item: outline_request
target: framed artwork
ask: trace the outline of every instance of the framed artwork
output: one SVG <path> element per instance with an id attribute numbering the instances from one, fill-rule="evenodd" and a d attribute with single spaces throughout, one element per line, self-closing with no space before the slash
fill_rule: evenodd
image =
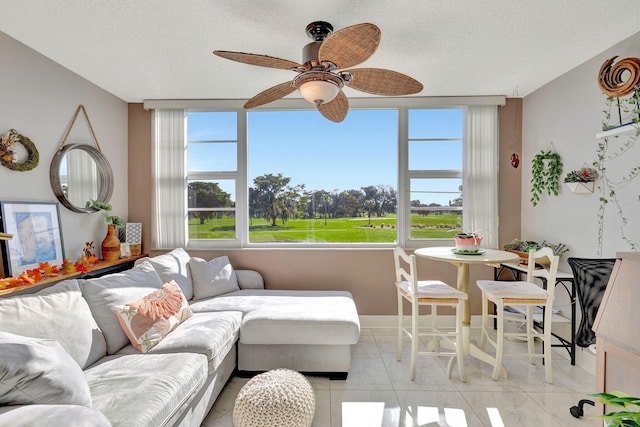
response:
<path id="1" fill-rule="evenodd" d="M 142 237 L 141 233 L 142 223 L 132 223 L 128 222 L 125 227 L 126 231 L 126 242 L 134 244 L 141 244 L 141 237 Z"/>
<path id="2" fill-rule="evenodd" d="M 0 206 L 2 231 L 13 235 L 12 239 L 6 241 L 2 248 L 5 273 L 9 276 L 16 276 L 27 270 L 37 268 L 41 262 L 47 262 L 51 265 L 61 265 L 65 259 L 64 254 L 59 208 L 59 204 L 55 202 L 29 202 L 1 201 Z"/>

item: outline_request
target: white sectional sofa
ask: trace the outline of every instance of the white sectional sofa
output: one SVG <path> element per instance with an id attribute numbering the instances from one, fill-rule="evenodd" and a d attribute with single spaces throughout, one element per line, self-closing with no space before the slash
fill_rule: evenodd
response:
<path id="1" fill-rule="evenodd" d="M 276 368 L 288 368 L 346 378 L 350 365 L 350 347 L 360 339 L 357 312 L 351 294 L 343 291 L 286 291 L 265 289 L 261 274 L 250 270 L 234 271 L 225 257 L 209 261 L 191 257 L 181 248 L 160 256 L 139 260 L 133 269 L 93 279 L 62 281 L 37 293 L 0 299 L 0 426 L 199 426 L 234 371 L 250 374 Z M 144 301 L 135 307 L 138 311 L 155 310 L 158 295 L 168 296 L 159 305 L 163 310 L 173 295 L 164 283 L 175 281 L 181 290 L 180 323 L 168 333 L 162 322 L 150 327 L 131 315 L 129 303 Z"/>

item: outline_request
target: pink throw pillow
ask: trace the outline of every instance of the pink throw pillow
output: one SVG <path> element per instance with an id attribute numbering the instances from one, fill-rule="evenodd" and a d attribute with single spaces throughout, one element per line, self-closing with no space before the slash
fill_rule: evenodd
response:
<path id="1" fill-rule="evenodd" d="M 123 330 L 135 348 L 144 353 L 148 352 L 181 323 L 193 314 L 183 293 L 175 281 L 171 280 L 160 288 L 139 300 L 115 307 L 116 316 Z"/>

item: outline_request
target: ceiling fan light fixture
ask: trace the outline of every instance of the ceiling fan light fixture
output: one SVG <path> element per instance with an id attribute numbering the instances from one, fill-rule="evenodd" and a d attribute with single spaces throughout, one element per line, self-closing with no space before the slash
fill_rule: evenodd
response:
<path id="1" fill-rule="evenodd" d="M 338 76 L 326 71 L 310 71 L 298 75 L 294 80 L 294 86 L 298 89 L 305 100 L 315 105 L 321 105 L 332 101 L 337 96 L 344 84 L 343 80 Z"/>

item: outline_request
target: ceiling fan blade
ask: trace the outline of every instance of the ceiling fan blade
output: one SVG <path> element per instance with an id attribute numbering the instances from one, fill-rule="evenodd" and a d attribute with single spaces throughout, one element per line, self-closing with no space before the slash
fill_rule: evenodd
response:
<path id="1" fill-rule="evenodd" d="M 244 104 L 244 108 L 248 108 L 247 109 L 256 107 L 272 102 L 281 98 L 295 91 L 296 89 L 291 81 L 288 81 L 272 87 L 256 95 L 250 99 Z"/>
<path id="2" fill-rule="evenodd" d="M 340 69 L 354 66 L 363 62 L 371 56 L 376 50 L 380 42 L 381 34 L 380 30 L 376 25 L 368 23 L 364 23 L 347 27 L 332 34 L 323 41 L 319 49 L 318 58 L 321 61 L 331 61 Z"/>
<path id="3" fill-rule="evenodd" d="M 341 122 L 345 119 L 348 112 L 349 106 L 348 100 L 345 94 L 341 90 L 333 101 L 327 103 L 318 105 L 318 110 L 323 116 L 329 120 L 337 123 Z"/>
<path id="4" fill-rule="evenodd" d="M 212 53 L 223 58 L 247 64 L 265 67 L 290 70 L 301 67 L 301 65 L 292 61 L 265 55 L 229 51 L 215 50 Z"/>
<path id="5" fill-rule="evenodd" d="M 390 70 L 373 68 L 359 68 L 359 69 L 344 70 L 354 77 L 348 84 L 349 87 L 365 92 L 378 95 L 389 96 L 394 96 L 407 95 L 417 93 L 423 90 L 423 85 L 418 81 L 404 74 Z"/>

